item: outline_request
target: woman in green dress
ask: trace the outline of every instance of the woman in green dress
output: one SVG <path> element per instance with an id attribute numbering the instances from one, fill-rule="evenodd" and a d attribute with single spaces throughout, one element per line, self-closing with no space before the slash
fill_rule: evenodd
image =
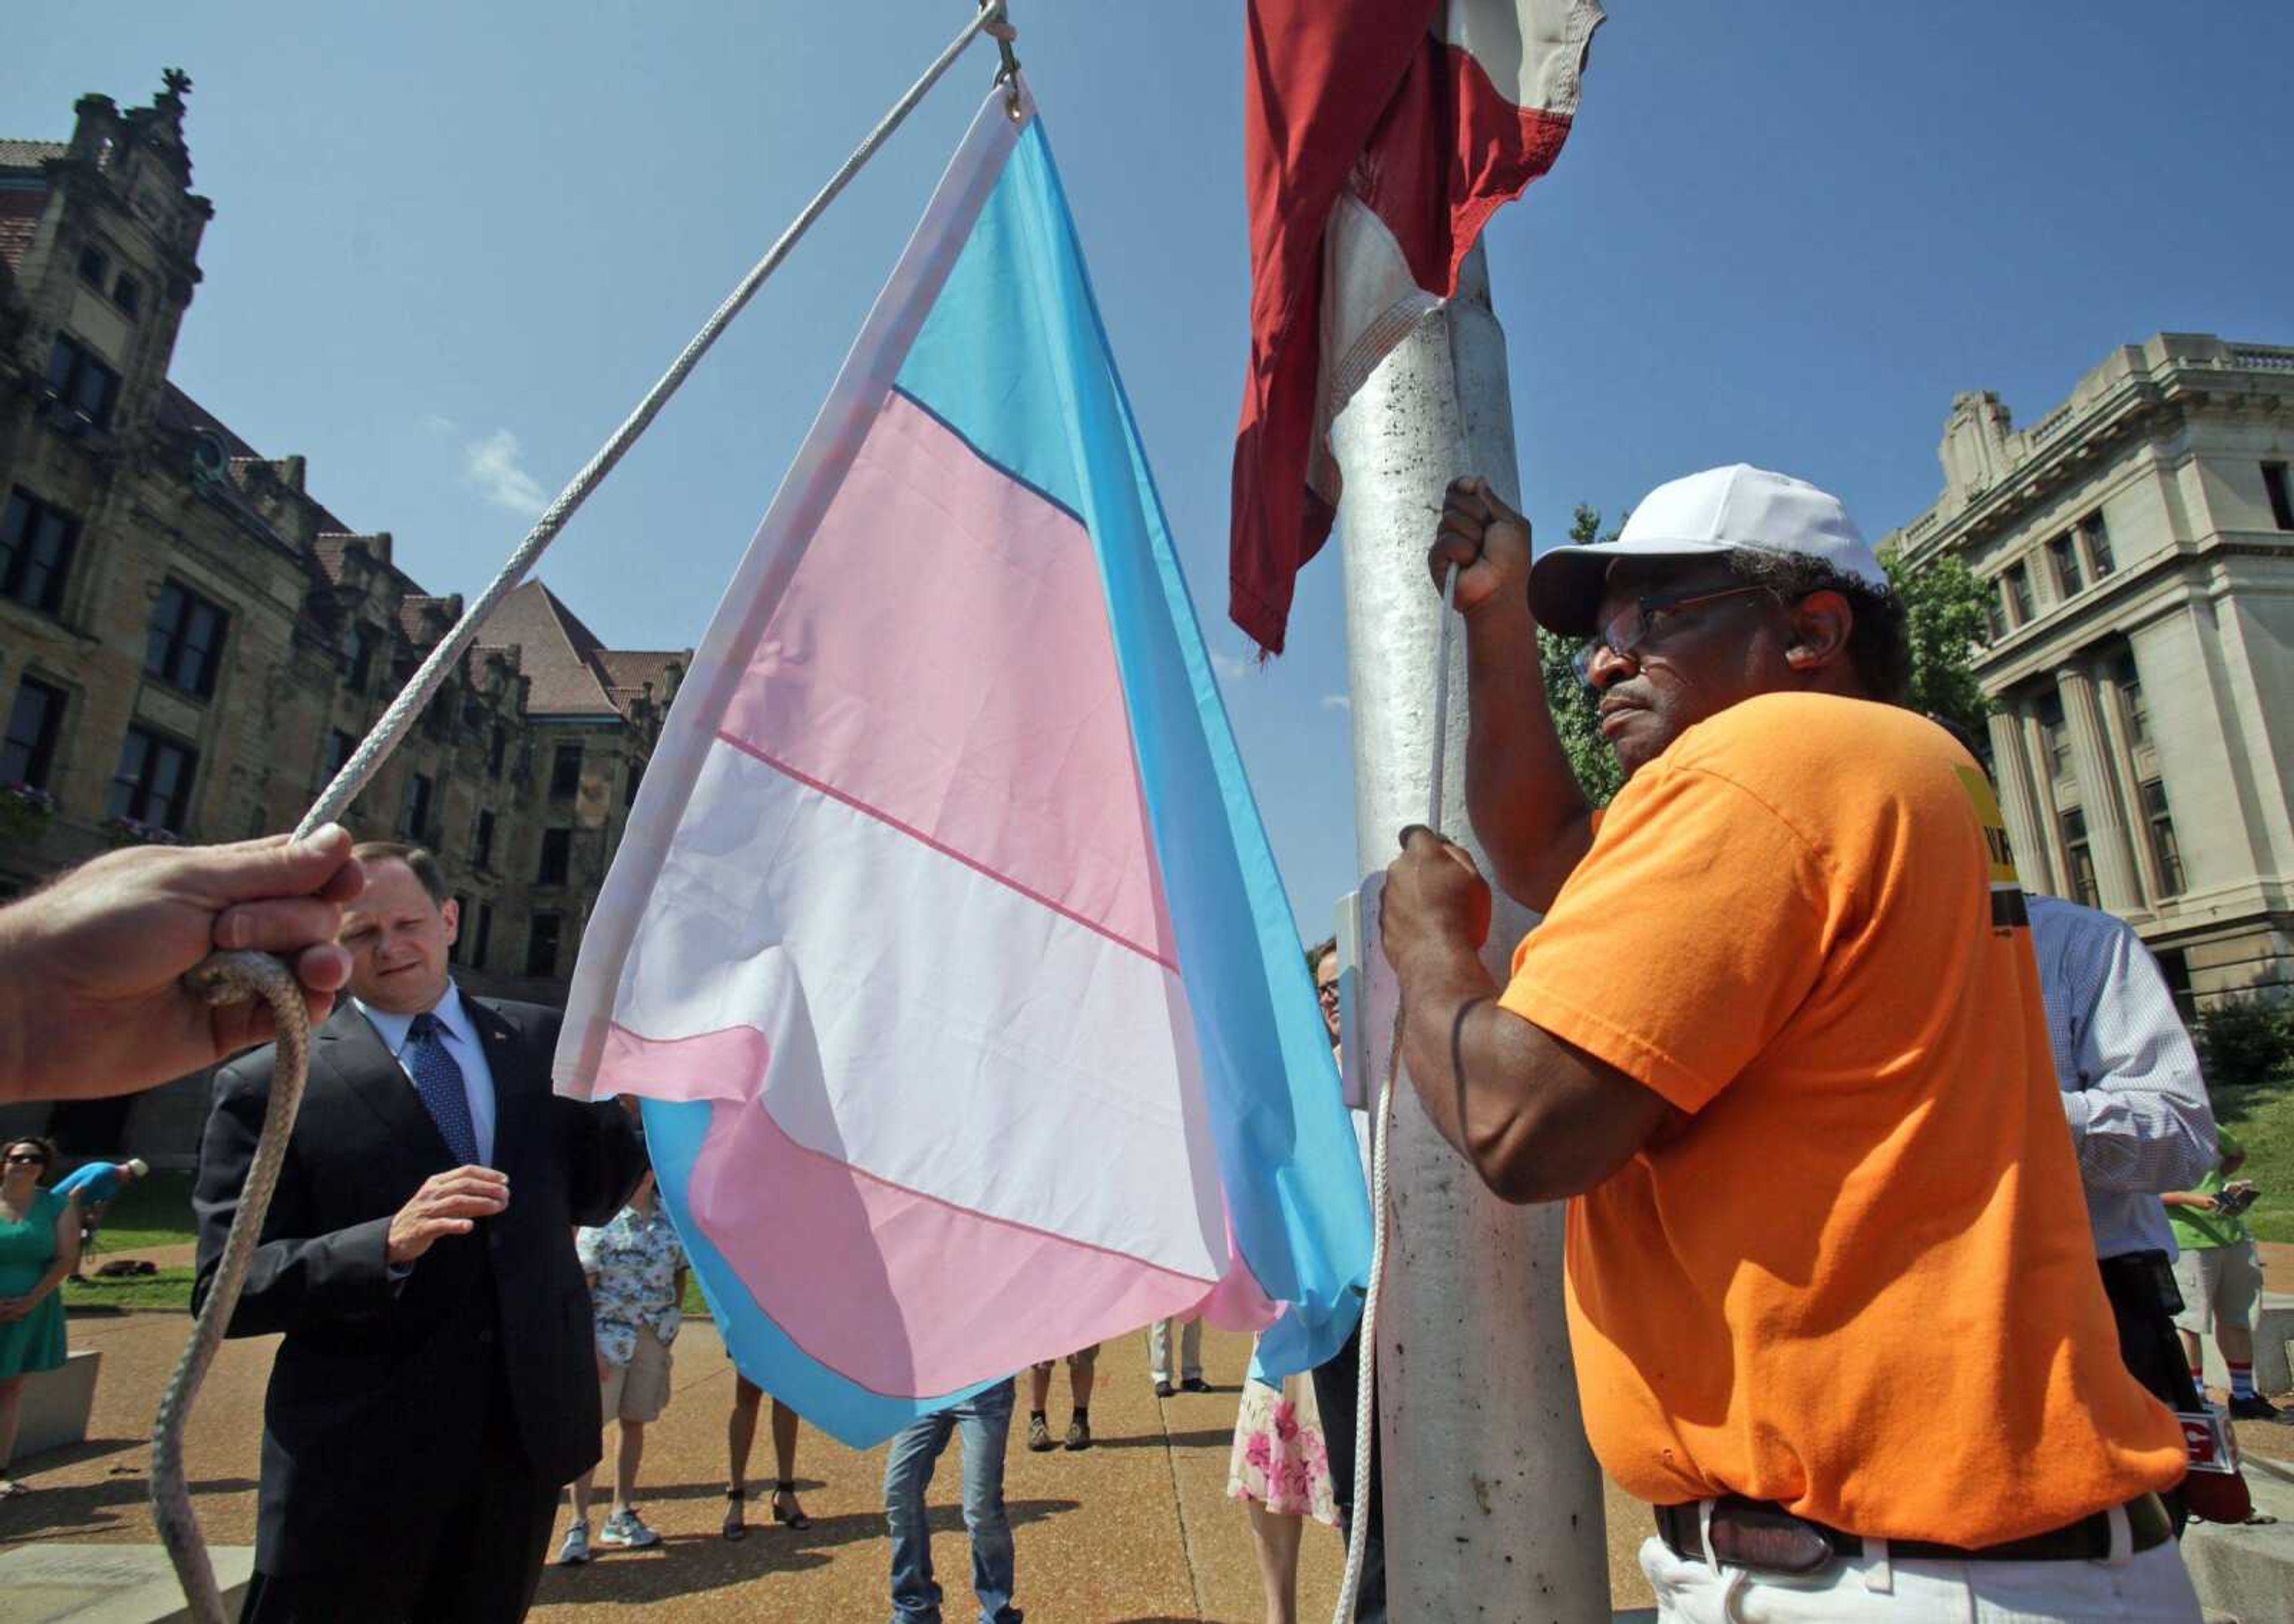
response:
<path id="1" fill-rule="evenodd" d="M 62 1366 L 66 1358 L 65 1317 L 59 1286 L 76 1266 L 79 1246 L 79 1222 L 73 1203 L 40 1186 L 40 1181 L 55 1159 L 53 1149 L 45 1140 L 22 1136 L 0 1146 L 0 1499 L 24 1492 L 26 1487 L 7 1475 L 16 1441 L 23 1376 Z"/>

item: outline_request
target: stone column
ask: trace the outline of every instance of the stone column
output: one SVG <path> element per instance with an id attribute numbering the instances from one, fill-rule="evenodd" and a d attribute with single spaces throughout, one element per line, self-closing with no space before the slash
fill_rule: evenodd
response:
<path id="1" fill-rule="evenodd" d="M 2146 824 L 2119 686 L 2108 667 L 2102 667 L 2095 679 L 2097 710 L 2114 788 L 2126 814 L 2128 836 L 2144 909 L 2155 908 L 2166 892 Z"/>
<path id="2" fill-rule="evenodd" d="M 2057 890 L 2056 875 L 2044 825 L 2035 804 L 2030 758 L 2024 743 L 2023 719 L 2013 707 L 2005 707 L 1989 716 L 1988 725 L 1993 749 L 1994 775 L 2020 881 L 2029 889 L 2054 894 Z"/>
<path id="3" fill-rule="evenodd" d="M 2067 897 L 2070 890 L 2070 868 L 2067 852 L 2062 843 L 2059 813 L 2054 792 L 2055 775 L 2053 757 L 2034 710 L 2027 708 L 2017 713 L 2025 750 L 2038 850 L 2043 857 L 2038 871 L 2047 875 L 2047 890 L 2054 896 Z"/>
<path id="4" fill-rule="evenodd" d="M 2065 666 L 2057 672 L 2058 689 L 2069 727 L 2090 849 L 2095 860 L 2103 907 L 2115 913 L 2143 908 L 2144 896 L 2128 838 L 2125 809 L 2098 711 L 2092 677 L 2079 666 Z"/>

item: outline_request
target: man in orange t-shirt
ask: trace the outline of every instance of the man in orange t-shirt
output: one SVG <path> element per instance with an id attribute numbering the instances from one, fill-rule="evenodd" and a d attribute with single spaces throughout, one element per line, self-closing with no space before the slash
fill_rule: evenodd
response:
<path id="1" fill-rule="evenodd" d="M 1666 1620 L 1732 1617 L 1759 1598 L 1791 1618 L 2199 1618 L 2159 1496 L 2184 1469 L 2179 1427 L 2121 1365 L 2060 1102 L 2023 907 L 1997 805 L 1976 763 L 1940 729 L 1899 706 L 1909 667 L 1901 604 L 1838 501 L 1800 482 L 1738 464 L 1660 486 L 1610 545 L 1551 549 L 1530 566 L 1527 526 L 1476 480 L 1452 485 L 1431 564 L 1457 566 L 1472 689 L 1468 800 L 1501 885 L 1544 916 L 1500 988 L 1476 956 L 1490 929 L 1491 892 L 1463 850 L 1415 829 L 1388 875 L 1381 929 L 1404 993 L 1406 1067 L 1431 1119 L 1497 1195 L 1520 1202 L 1567 1198 L 1567 1309 L 1588 1437 L 1610 1475 L 1658 1508 L 1642 1557 Z M 1629 782 L 1604 814 L 1589 813 L 1545 708 L 1535 642 L 1538 623 L 1590 639 L 1580 665 Z"/>

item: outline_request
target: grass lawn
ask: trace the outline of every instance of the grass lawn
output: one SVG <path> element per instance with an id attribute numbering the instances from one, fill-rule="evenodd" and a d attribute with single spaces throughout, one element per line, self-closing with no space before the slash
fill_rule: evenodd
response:
<path id="1" fill-rule="evenodd" d="M 129 1253 L 172 1245 L 189 1244 L 196 1239 L 190 1204 L 193 1178 L 191 1172 L 160 1170 L 128 1186 L 110 1207 L 98 1238 L 99 1262 L 102 1254 Z"/>
<path id="2" fill-rule="evenodd" d="M 191 1266 L 163 1269 L 155 1274 L 107 1279 L 93 1277 L 78 1281 L 66 1280 L 62 1288 L 68 1315 L 93 1310 L 145 1309 L 174 1310 L 188 1312 L 194 1273 Z"/>
<path id="3" fill-rule="evenodd" d="M 2267 1081 L 2243 1084 L 2215 1083 L 2210 1091 L 2217 1122 L 2232 1130 L 2247 1149 L 2248 1160 L 2236 1176 L 2253 1180 L 2260 1194 L 2247 1215 L 2250 1229 L 2259 1240 L 2294 1243 L 2294 1070 L 2284 1070 Z"/>

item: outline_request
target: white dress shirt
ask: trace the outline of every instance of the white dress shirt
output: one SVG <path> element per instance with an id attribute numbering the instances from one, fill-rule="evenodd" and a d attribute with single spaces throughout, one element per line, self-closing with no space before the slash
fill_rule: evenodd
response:
<path id="1" fill-rule="evenodd" d="M 2085 1187 L 2098 1257 L 2149 1250 L 2177 1251 L 2158 1194 L 2192 1188 L 2216 1163 L 2217 1136 L 2197 1057 L 2155 962 L 2132 928 L 2110 914 L 2036 894 L 2027 904 L 2055 1068 Z"/>
<path id="2" fill-rule="evenodd" d="M 442 1044 L 461 1070 L 481 1163 L 492 1165 L 497 1111 L 493 1079 L 476 1028 L 458 989 L 450 979 L 445 993 L 430 1011 L 437 1023 Z M 376 1032 L 413 1087 L 413 1078 L 406 1054 L 415 1014 L 383 1011 L 354 998 L 353 1003 Z"/>

